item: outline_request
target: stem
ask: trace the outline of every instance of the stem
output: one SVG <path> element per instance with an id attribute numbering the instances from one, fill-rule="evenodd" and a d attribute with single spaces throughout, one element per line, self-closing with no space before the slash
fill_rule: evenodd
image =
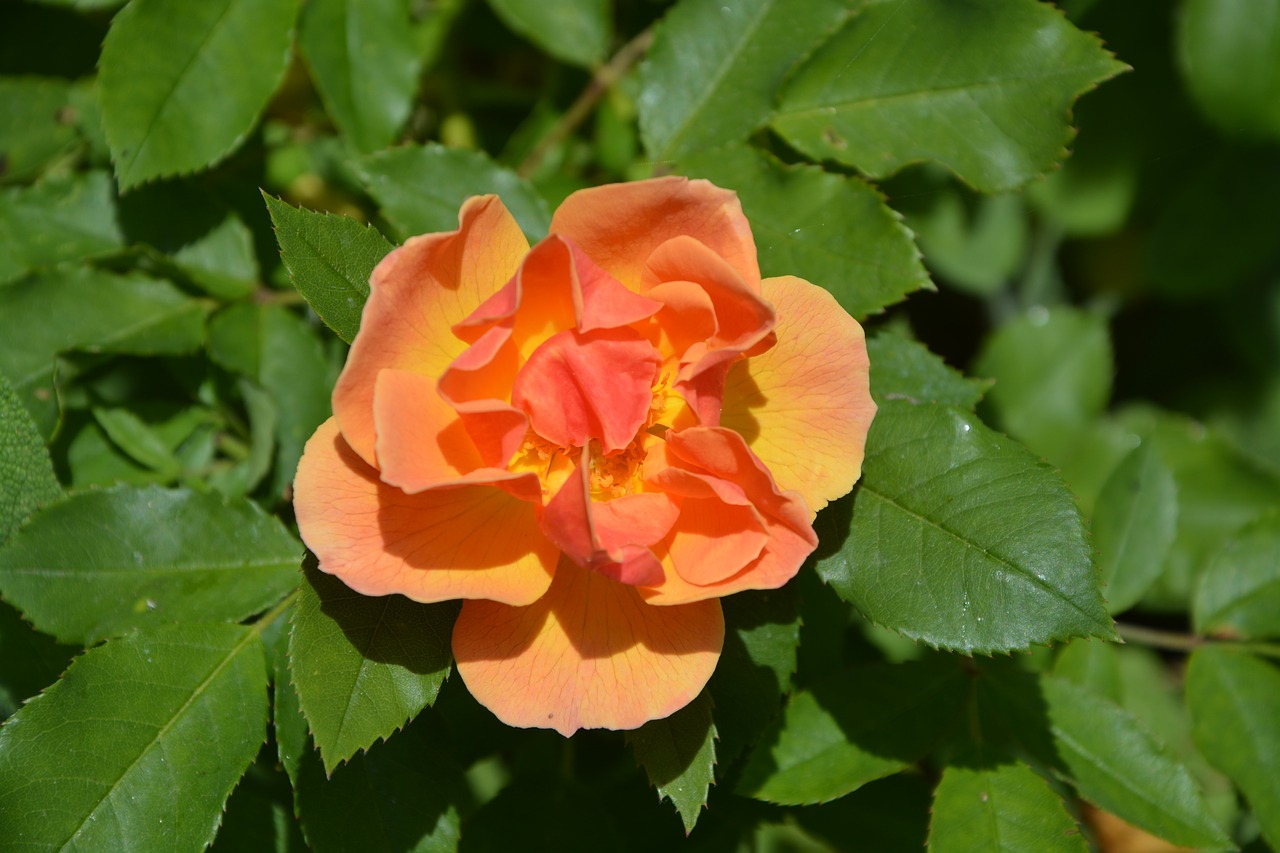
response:
<path id="1" fill-rule="evenodd" d="M 1123 640 L 1155 648 L 1180 652 L 1190 652 L 1203 645 L 1209 644 L 1234 646 L 1262 656 L 1280 658 L 1280 643 L 1203 637 L 1126 623 L 1116 622 L 1116 629 Z"/>
<path id="2" fill-rule="evenodd" d="M 253 632 L 259 635 L 269 626 L 290 606 L 296 601 L 300 594 L 300 588 L 295 588 L 292 592 L 279 602 L 269 611 L 255 621 L 252 626 Z"/>
<path id="3" fill-rule="evenodd" d="M 597 69 L 588 85 L 557 123 L 538 143 L 517 169 L 517 175 L 527 179 L 538 167 L 552 149 L 568 138 L 589 115 L 599 100 L 644 54 L 652 43 L 653 34 L 651 29 L 645 29 L 622 47 L 608 63 Z"/>

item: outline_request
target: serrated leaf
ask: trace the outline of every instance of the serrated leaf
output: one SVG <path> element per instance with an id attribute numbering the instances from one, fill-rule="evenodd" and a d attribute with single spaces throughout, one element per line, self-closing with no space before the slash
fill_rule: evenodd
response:
<path id="1" fill-rule="evenodd" d="M 1113 368 L 1112 348 L 1105 320 L 1097 315 L 1066 306 L 1051 309 L 1035 308 L 997 330 L 987 341 L 972 369 L 976 374 L 996 380 L 985 402 L 997 425 L 1052 462 L 1069 456 L 1085 426 L 1100 414 L 1110 398 Z"/>
<path id="2" fill-rule="evenodd" d="M 87 644 L 139 627 L 183 620 L 238 621 L 268 607 L 295 586 L 302 547 L 279 522 L 246 500 L 224 502 L 219 496 L 178 489 L 119 487 L 78 493 L 41 511 L 0 550 L 0 591 L 40 629 L 64 641 Z"/>
<path id="3" fill-rule="evenodd" d="M 640 92 L 637 102 L 642 139 L 651 158 L 665 162 L 722 144 L 742 140 L 769 120 L 775 94 L 788 71 L 847 17 L 847 4 L 836 0 L 752 0 L 727 4 L 714 0 L 682 0 L 665 16 L 640 71 Z"/>
<path id="4" fill-rule="evenodd" d="M 765 801 L 786 805 L 814 804 L 836 799 L 873 780 L 894 774 L 930 750 L 964 707 L 965 678 L 961 669 L 948 662 L 910 662 L 901 664 L 873 664 L 836 672 L 811 688 L 793 693 L 784 715 L 751 754 L 736 791 Z"/>
<path id="5" fill-rule="evenodd" d="M 627 742 L 633 747 L 638 763 L 645 768 L 650 782 L 657 790 L 660 797 L 669 799 L 680 815 L 686 834 L 691 833 L 706 803 L 710 787 L 714 781 L 716 729 L 712 719 L 712 704 L 708 693 L 704 691 L 688 705 L 665 719 L 653 720 L 627 735 Z"/>
<path id="6" fill-rule="evenodd" d="M 308 849 L 294 814 L 288 780 L 283 778 L 278 768 L 263 760 L 261 754 L 226 803 L 225 815 L 209 853 L 245 853 L 249 851 L 272 851 L 276 853 L 303 853 Z"/>
<path id="7" fill-rule="evenodd" d="M 16 610 L 0 601 L 0 659 L 5 662 L 0 669 L 0 722 L 17 711 L 23 702 L 55 682 L 60 674 L 65 670 L 78 649 L 56 643 L 52 638 L 38 632 L 20 618 Z"/>
<path id="8" fill-rule="evenodd" d="M 965 377 L 922 344 L 890 331 L 883 331 L 866 341 L 871 364 L 870 384 L 873 398 L 880 402 L 891 399 L 905 399 L 913 402 L 951 405 L 973 410 L 990 386 L 990 382 Z"/>
<path id="9" fill-rule="evenodd" d="M 369 277 L 377 263 L 393 248 L 376 230 L 345 217 L 318 213 L 294 207 L 263 194 L 274 225 L 282 259 L 294 284 L 318 316 L 347 343 L 351 342 L 359 328 L 361 312 L 369 293 Z"/>
<path id="10" fill-rule="evenodd" d="M 54 502 L 62 497 L 63 491 L 54 473 L 49 454 L 33 421 L 4 375 L 0 373 L 0 546 L 40 506 Z"/>
<path id="11" fill-rule="evenodd" d="M 612 37 L 612 0 L 561 0 L 551 3 L 540 0 L 489 0 L 489 4 L 497 15 L 514 31 L 526 37 L 554 57 L 573 64 L 590 68 L 603 62 Z"/>
<path id="12" fill-rule="evenodd" d="M 86 267 L 28 278 L 0 288 L 0 367 L 45 436 L 53 432 L 59 415 L 54 383 L 56 355 L 73 349 L 96 353 L 179 354 L 200 348 L 204 337 L 204 308 L 168 283 L 137 275 L 119 276 Z"/>
<path id="13" fill-rule="evenodd" d="M 1077 636 L 1115 637 L 1111 621 L 1105 611 L 1082 522 L 1071 495 L 1055 472 L 1020 446 L 987 428 L 974 415 L 952 407 L 885 401 L 873 422 L 849 533 L 837 551 L 816 561 L 819 574 L 868 618 L 912 638 L 967 653 L 1009 651 Z M 821 529 L 837 520 L 820 516 L 817 524 L 822 541 L 839 542 L 843 531 Z"/>
<path id="14" fill-rule="evenodd" d="M 76 138 L 75 127 L 64 112 L 69 102 L 71 85 L 65 81 L 32 77 L 0 78 L 0 114 L 6 117 L 0 128 L 0 160 L 4 163 L 0 181 L 13 182 L 28 180 L 38 174 L 44 166 L 72 145 Z"/>
<path id="15" fill-rule="evenodd" d="M 1193 603 L 1192 613 L 1196 632 L 1247 638 L 1280 637 L 1280 514 L 1271 513 L 1250 524 L 1229 538 L 1222 548 L 1211 558 L 1200 577 Z"/>
<path id="16" fill-rule="evenodd" d="M 831 159 L 853 166 L 873 178 L 884 178 L 912 162 L 936 159 L 983 193 L 1015 189 L 1064 159 L 1071 134 L 1069 111 L 1077 96 L 1126 68 L 1103 50 L 1097 37 L 1077 30 L 1055 8 L 1035 0 L 983 0 L 956 4 L 953 0 L 884 0 L 862 6 L 847 24 L 794 73 L 784 91 L 772 127 L 791 144 L 814 160 Z"/>
<path id="17" fill-rule="evenodd" d="M 122 237 L 117 222 L 110 177 L 105 172 L 94 171 L 75 176 L 50 178 L 33 186 L 0 190 L 0 284 L 15 279 L 27 271 L 65 262 L 89 258 L 109 253 L 122 247 Z"/>
<path id="18" fill-rule="evenodd" d="M 762 275 L 796 275 L 828 289 L 851 315 L 860 318 L 877 313 L 916 289 L 932 287 L 911 235 L 877 191 L 858 177 L 828 173 L 817 167 L 803 165 L 787 166 L 766 153 L 744 145 L 716 149 L 680 160 L 680 171 L 737 191 L 757 242 Z"/>
<path id="19" fill-rule="evenodd" d="M 365 187 L 379 204 L 383 214 L 403 238 L 425 233 L 457 230 L 461 205 L 469 196 L 496 193 L 530 239 L 537 240 L 545 237 L 550 226 L 550 215 L 546 203 L 529 182 L 495 163 L 484 154 L 430 143 L 422 146 L 407 146 L 369 156 L 353 165 Z"/>
<path id="20" fill-rule="evenodd" d="M 1160 575 L 1176 534 L 1178 508 L 1177 487 L 1172 474 L 1152 444 L 1148 442 L 1135 449 L 1118 467 L 1104 485 L 1096 503 L 1093 528 L 1108 609 L 1112 613 L 1122 612 L 1138 602 Z"/>
<path id="21" fill-rule="evenodd" d="M 1192 654 L 1186 677 L 1186 696 L 1193 723 L 1193 735 L 1197 745 L 1211 763 L 1229 776 L 1245 795 L 1268 843 L 1273 847 L 1280 847 L 1280 778 L 1275 771 L 1275 756 L 1280 754 L 1280 720 L 1275 709 L 1280 708 L 1280 673 L 1275 666 L 1244 651 L 1217 645 L 1205 645 Z"/>
<path id="22" fill-rule="evenodd" d="M 298 0 L 209 0 L 195 4 L 181 0 L 135 0 L 114 16 L 103 45 L 99 68 L 100 105 L 117 177 L 123 190 L 160 176 L 202 169 L 224 158 L 244 140 L 285 73 L 290 52 Z"/>
<path id="23" fill-rule="evenodd" d="M 1182 77 L 1202 113 L 1225 133 L 1249 139 L 1280 139 L 1280 3 L 1276 0 L 1185 0 L 1175 18 L 1177 29 L 1177 58 Z"/>
<path id="24" fill-rule="evenodd" d="M 1081 853 L 1090 850 L 1075 822 L 1067 812 L 1060 797 L 1052 791 L 1046 780 L 1023 763 L 1005 763 L 993 765 L 972 764 L 946 766 L 934 795 L 928 843 L 928 853 Z"/>
<path id="25" fill-rule="evenodd" d="M 299 26 L 298 42 L 330 116 L 344 136 L 358 152 L 367 153 L 389 146 L 408 118 L 417 89 L 421 64 L 410 25 L 409 4 L 403 0 L 312 0 L 304 7 Z"/>
<path id="26" fill-rule="evenodd" d="M 423 605 L 398 595 L 371 597 L 359 595 L 335 577 L 322 573 L 310 554 L 304 564 L 304 582 L 293 625 L 289 651 L 293 683 L 328 773 L 359 751 L 389 736 L 433 702 L 452 665 L 451 631 L 458 609 L 457 602 Z"/>
<path id="27" fill-rule="evenodd" d="M 143 631 L 91 650 L 75 660 L 63 679 L 12 717 L 0 732 L 0 820 L 7 842 L 29 848 L 71 851 L 201 849 L 213 839 L 228 795 L 265 740 L 267 713 L 267 680 L 260 642 L 254 629 L 233 625 L 181 625 Z"/>

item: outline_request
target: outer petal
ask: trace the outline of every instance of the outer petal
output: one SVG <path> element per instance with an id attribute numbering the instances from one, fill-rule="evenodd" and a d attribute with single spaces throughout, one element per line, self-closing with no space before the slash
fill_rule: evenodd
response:
<path id="1" fill-rule="evenodd" d="M 467 346 L 451 332 L 451 326 L 461 320 L 512 277 L 529 247 L 518 225 L 495 195 L 469 199 L 461 209 L 459 231 L 414 237 L 383 259 L 371 275 L 371 293 L 362 317 L 362 329 L 373 331 L 358 334 L 334 391 L 333 407 L 345 438 L 365 462 L 376 465 L 373 397 L 377 373 L 386 368 L 403 369 L 436 379 Z"/>
<path id="2" fill-rule="evenodd" d="M 402 594 L 423 603 L 460 598 L 480 598 L 525 605 L 538 599 L 548 589 L 559 551 L 539 531 L 535 506 L 491 485 L 470 485 L 409 495 L 378 480 L 378 471 L 364 463 L 339 433 L 336 418 L 327 420 L 307 443 L 295 482 L 295 512 L 303 540 L 318 556 L 321 569 L 342 579 L 353 590 L 368 595 Z"/>
<path id="3" fill-rule="evenodd" d="M 652 607 L 644 603 L 635 589 L 562 559 L 548 593 L 528 607 L 510 607 L 488 601 L 466 601 L 455 625 L 452 644 L 458 671 L 473 696 L 508 726 L 554 728 L 566 737 L 581 728 L 631 729 L 674 713 L 698 695 L 715 669 L 723 643 L 724 621 L 718 600 L 677 607 Z"/>
<path id="4" fill-rule="evenodd" d="M 764 280 L 763 295 L 774 304 L 777 316 L 777 344 L 773 349 L 734 365 L 727 380 L 720 423 L 740 433 L 770 471 L 782 489 L 801 492 L 812 516 L 829 502 L 847 493 L 859 478 L 866 436 L 876 409 L 869 392 L 869 364 L 863 330 L 825 290 L 792 276 Z"/>
<path id="5" fill-rule="evenodd" d="M 568 237 L 601 267 L 630 289 L 639 292 L 643 265 L 655 248 L 672 238 L 686 234 L 698 240 L 727 260 L 753 288 L 760 278 L 754 240 L 736 194 L 703 180 L 670 177 L 653 180 L 609 185 L 581 190 L 565 199 L 553 216 L 550 232 Z"/>

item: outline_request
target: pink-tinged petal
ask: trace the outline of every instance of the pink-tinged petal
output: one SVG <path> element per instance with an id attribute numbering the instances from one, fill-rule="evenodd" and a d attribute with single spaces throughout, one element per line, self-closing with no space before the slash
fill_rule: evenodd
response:
<path id="1" fill-rule="evenodd" d="M 383 479 L 389 484 L 413 492 L 453 482 L 484 464 L 458 416 L 438 394 L 434 382 L 418 374 L 403 370 L 385 369 L 378 374 L 373 397 L 377 442 L 376 449 Z"/>
<path id="2" fill-rule="evenodd" d="M 453 630 L 453 648 L 458 671 L 473 696 L 508 726 L 552 728 L 567 736 L 582 728 L 635 729 L 647 721 L 667 717 L 696 698 L 715 669 L 723 643 L 724 621 L 718 600 L 676 607 L 652 607 L 644 603 L 635 589 L 562 559 L 548 592 L 529 607 L 511 607 L 488 601 L 466 601 Z"/>
<path id="3" fill-rule="evenodd" d="M 409 495 L 380 481 L 377 470 L 367 465 L 344 440 L 334 418 L 325 422 L 307 443 L 295 482 L 294 506 L 302 539 L 318 557 L 321 569 L 342 579 L 353 590 L 368 595 L 402 594 L 423 603 L 462 598 L 482 598 L 519 606 L 534 602 L 548 590 L 560 551 L 541 534 L 536 517 L 536 506 L 492 485 L 466 485 Z"/>
<path id="4" fill-rule="evenodd" d="M 587 445 L 594 438 L 606 454 L 624 448 L 632 441 L 648 415 L 653 399 L 652 391 L 661 359 L 656 349 L 631 329 L 597 331 L 585 334 L 572 331 L 559 332 L 534 351 L 517 376 L 512 393 L 512 404 L 527 413 L 534 431 L 548 441 L 563 447 Z"/>
<path id="5" fill-rule="evenodd" d="M 672 281 L 657 285 L 648 291 L 649 297 L 662 303 L 664 308 L 657 314 L 657 325 L 666 342 L 658 344 L 662 350 L 677 356 L 684 354 L 692 347 L 714 337 L 718 330 L 714 309 L 710 297 L 702 287 L 688 281 Z"/>
<path id="6" fill-rule="evenodd" d="M 774 304 L 778 319 L 777 345 L 767 352 L 736 364 L 728 376 L 720 424 L 740 433 L 782 487 L 802 493 L 811 517 L 829 502 L 847 493 L 859 478 L 866 436 L 876 409 L 869 392 L 869 365 L 863 330 L 825 290 L 795 277 L 768 279 L 763 284 L 764 295 Z"/>
<path id="7" fill-rule="evenodd" d="M 386 368 L 401 369 L 436 379 L 466 347 L 450 330 L 512 277 L 529 247 L 517 224 L 495 195 L 469 199 L 461 209 L 459 231 L 413 237 L 385 257 L 371 275 L 371 295 L 364 308 L 361 327 L 371 332 L 356 336 L 333 395 L 334 412 L 349 444 L 367 463 L 377 465 L 373 397 L 377 374 Z"/>
<path id="8" fill-rule="evenodd" d="M 519 364 L 519 359 L 508 327 L 497 326 L 488 330 L 453 362 L 440 378 L 437 388 L 440 396 L 457 414 L 485 465 L 493 467 L 505 467 L 524 443 L 528 427 L 527 415 L 507 403 Z"/>
<path id="9" fill-rule="evenodd" d="M 682 578 L 695 585 L 705 586 L 723 581 L 735 575 L 759 557 L 769 540 L 765 525 L 758 512 L 749 506 L 735 506 L 716 500 L 687 499 L 681 503 L 680 515 L 670 540 L 669 551 L 673 566 Z"/>
<path id="10" fill-rule="evenodd" d="M 641 278 L 645 262 L 657 247 L 676 236 L 687 235 L 697 239 L 732 265 L 749 285 L 755 286 L 760 279 L 754 239 L 735 193 L 717 187 L 704 180 L 671 177 L 652 180 L 602 186 L 577 191 L 564 200 L 553 216 L 551 233 L 566 236 L 602 268 L 632 291 L 641 292 Z"/>

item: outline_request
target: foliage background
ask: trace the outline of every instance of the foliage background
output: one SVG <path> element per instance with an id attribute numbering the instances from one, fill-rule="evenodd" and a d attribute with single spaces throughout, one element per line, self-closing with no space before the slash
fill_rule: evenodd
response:
<path id="1" fill-rule="evenodd" d="M 531 849 L 874 850 L 1124 850 L 1139 844 L 1113 816 L 1183 847 L 1265 851 L 1280 840 L 1280 291 L 1274 203 L 1280 184 L 1280 0 L 879 0 L 360 0 L 9 0 L 0 10 L 0 716 L 0 849 L 436 850 Z M 535 240 L 558 201 L 578 187 L 671 172 L 709 178 L 740 193 L 768 274 L 797 273 L 827 288 L 869 329 L 877 417 L 862 484 L 819 516 L 820 551 L 788 589 L 728 599 L 726 651 L 709 689 L 685 711 L 632 733 L 516 731 L 501 726 L 448 675 L 452 606 L 358 597 L 305 562 L 289 514 L 290 481 L 303 443 L 323 418 L 376 261 L 406 235 L 451 228 L 466 195 L 497 191 Z"/>

